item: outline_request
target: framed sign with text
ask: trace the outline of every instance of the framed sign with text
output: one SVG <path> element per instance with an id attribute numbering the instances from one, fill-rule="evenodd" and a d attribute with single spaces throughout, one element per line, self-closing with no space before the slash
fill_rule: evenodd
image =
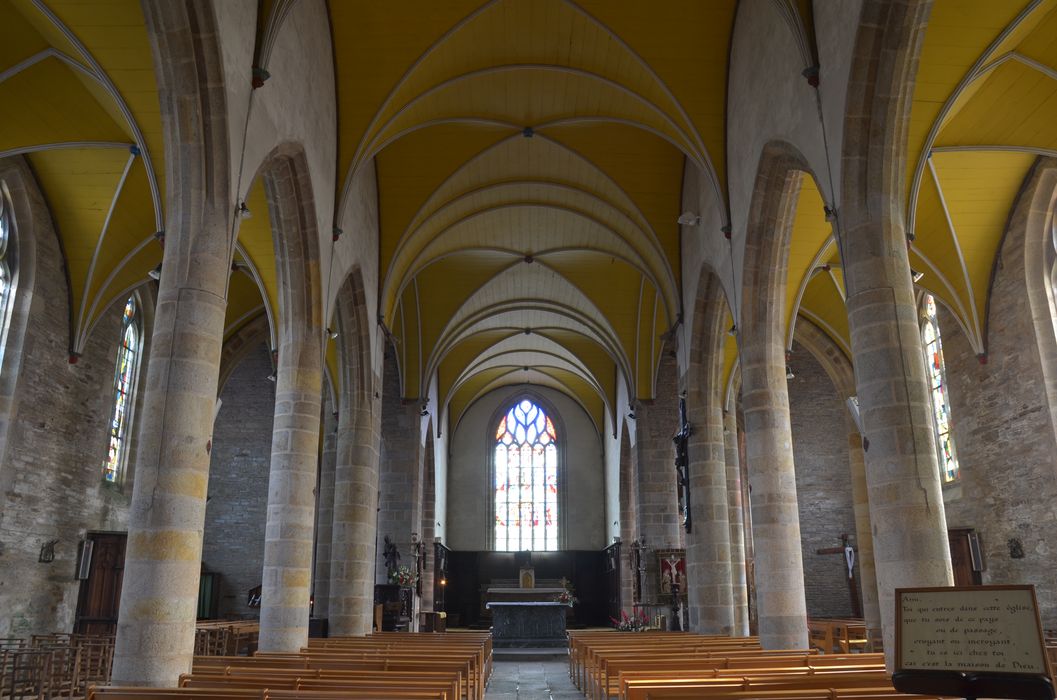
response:
<path id="1" fill-rule="evenodd" d="M 903 692 L 956 695 L 964 697 L 1029 698 L 1054 698 L 1051 675 L 1033 586 L 974 586 L 968 587 L 918 588 L 896 589 L 895 687 Z"/>

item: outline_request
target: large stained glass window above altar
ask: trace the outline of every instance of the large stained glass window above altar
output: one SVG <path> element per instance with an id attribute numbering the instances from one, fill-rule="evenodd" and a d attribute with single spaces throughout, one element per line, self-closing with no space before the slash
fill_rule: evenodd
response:
<path id="1" fill-rule="evenodd" d="M 552 551 L 558 549 L 558 438 L 553 421 L 540 406 L 525 397 L 513 405 L 501 419 L 495 432 L 494 473 L 495 523 L 495 549 L 499 551 Z"/>

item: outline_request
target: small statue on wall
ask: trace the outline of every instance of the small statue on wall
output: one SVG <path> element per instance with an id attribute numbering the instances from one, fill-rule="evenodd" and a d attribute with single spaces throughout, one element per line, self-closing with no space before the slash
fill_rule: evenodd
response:
<path id="1" fill-rule="evenodd" d="M 391 540 L 387 534 L 384 539 L 383 557 L 388 575 L 392 575 L 397 569 L 401 556 L 395 544 Z"/>

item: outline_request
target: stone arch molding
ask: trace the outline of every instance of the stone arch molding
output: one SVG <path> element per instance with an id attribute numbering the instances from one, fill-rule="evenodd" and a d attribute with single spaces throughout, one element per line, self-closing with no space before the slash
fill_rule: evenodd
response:
<path id="1" fill-rule="evenodd" d="M 745 239 L 741 306 L 737 310 L 739 318 L 738 329 L 743 354 L 749 342 L 744 337 L 758 335 L 768 342 L 781 346 L 785 344 L 786 320 L 780 310 L 784 308 L 790 243 L 801 178 L 814 177 L 807 161 L 797 148 L 788 142 L 772 141 L 765 146 L 760 155 Z"/>
<path id="2" fill-rule="evenodd" d="M 1044 254 L 1048 246 L 1057 246 L 1057 219 L 1057 158 L 1040 158 L 1030 173 L 1014 206 L 1005 235 L 1015 245 L 1018 239 L 1023 239 L 1023 254 L 1025 289 L 1031 311 L 1052 425 L 1057 439 L 1057 339 L 1054 322 L 1057 317 L 1057 298 L 1051 282 L 1050 270 L 1045 268 L 1050 257 Z M 996 267 L 1001 260 L 996 258 Z"/>
<path id="3" fill-rule="evenodd" d="M 15 263 L 12 283 L 14 294 L 10 302 L 9 318 L 5 319 L 6 328 L 0 327 L 0 339 L 4 340 L 3 354 L 0 358 L 0 457 L 5 456 L 9 428 L 17 408 L 20 369 L 22 364 L 26 331 L 30 316 L 36 280 L 36 240 L 38 236 L 53 236 L 57 238 L 45 200 L 25 160 L 21 157 L 0 159 L 0 183 L 4 188 L 0 196 L 6 198 L 12 209 Z M 7 484 L 10 476 L 0 470 L 0 484 Z M 7 460 L 3 459 L 0 464 L 6 464 Z"/>

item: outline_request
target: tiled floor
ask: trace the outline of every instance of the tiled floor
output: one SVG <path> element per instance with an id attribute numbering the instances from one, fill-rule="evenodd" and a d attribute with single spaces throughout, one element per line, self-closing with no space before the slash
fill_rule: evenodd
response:
<path id="1" fill-rule="evenodd" d="M 583 696 L 572 683 L 568 671 L 568 663 L 560 661 L 534 662 L 495 661 L 493 668 L 493 673 L 485 695 L 485 700 L 583 700 Z"/>

